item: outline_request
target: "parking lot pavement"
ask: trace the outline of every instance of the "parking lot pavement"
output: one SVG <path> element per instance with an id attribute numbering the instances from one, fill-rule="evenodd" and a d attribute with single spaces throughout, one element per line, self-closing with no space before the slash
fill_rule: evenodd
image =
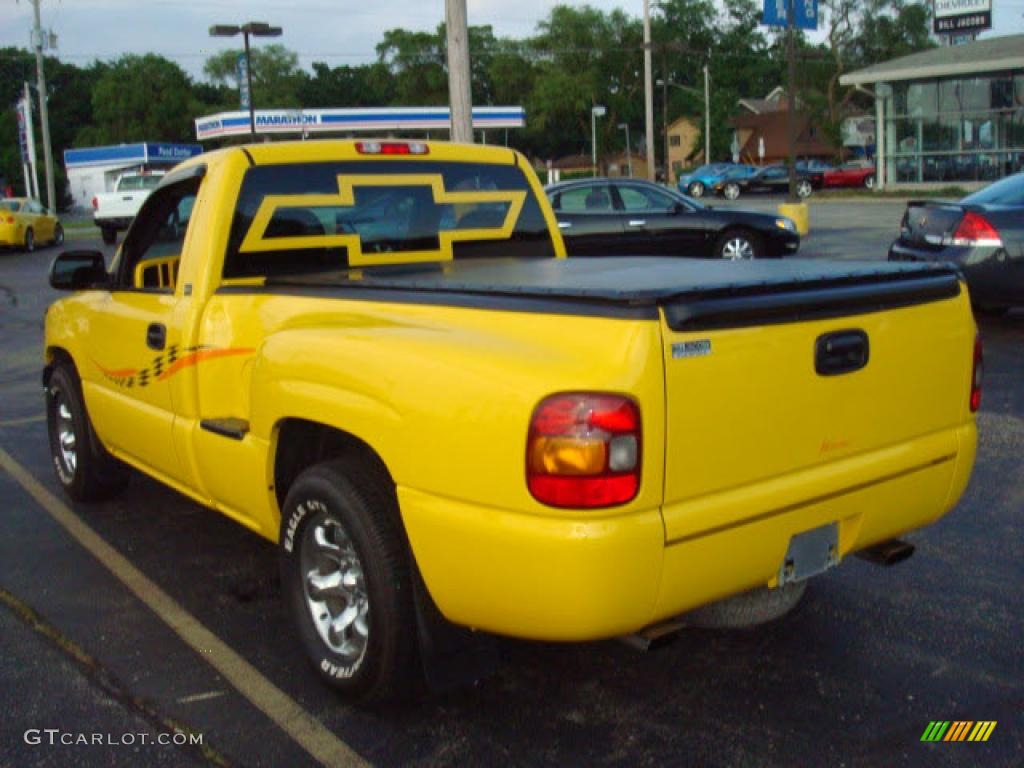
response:
<path id="1" fill-rule="evenodd" d="M 65 642 L 41 632 L 8 602 L 0 602 L 0 685 L 7 710 L 0 720 L 0 764 L 105 765 L 175 764 L 312 765 L 318 761 L 297 742 L 292 720 L 242 694 L 264 684 L 274 687 L 361 760 L 376 765 L 988 765 L 1015 766 L 1024 752 L 1024 658 L 1019 649 L 1024 630 L 1024 544 L 1019 517 L 1024 508 L 1024 312 L 982 323 L 987 367 L 978 463 L 967 495 L 955 512 L 911 539 L 920 547 L 911 561 L 886 570 L 855 559 L 816 579 L 794 614 L 760 629 L 740 632 L 687 631 L 645 655 L 616 642 L 564 645 L 504 641 L 498 674 L 476 687 L 435 696 L 393 710 L 361 711 L 345 706 L 321 685 L 303 661 L 281 608 L 274 547 L 231 522 L 140 476 L 113 502 L 64 508 L 253 671 L 234 685 L 218 670 L 222 662 L 191 646 L 134 587 L 111 573 L 10 471 L 0 470 L 0 587 Z M 51 254 L 0 253 L 0 448 L 47 494 L 59 493 L 49 465 L 39 386 L 42 308 L 54 297 L 43 277 Z M 204 736 L 206 750 L 62 747 L 25 744 L 24 729 L 49 727 L 77 733 L 161 732 L 170 724 Z M 987 743 L 922 744 L 921 735 L 932 720 L 996 720 L 997 725 Z M 821 241 L 873 253 L 876 246 L 858 225 L 842 237 L 821 226 Z M 94 662 L 84 665 L 71 649 L 78 649 Z"/>

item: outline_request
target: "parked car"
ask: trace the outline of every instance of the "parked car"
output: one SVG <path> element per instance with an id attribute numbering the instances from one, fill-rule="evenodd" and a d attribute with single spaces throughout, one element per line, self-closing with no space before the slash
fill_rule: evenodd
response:
<path id="1" fill-rule="evenodd" d="M 28 198 L 2 198 L 0 202 L 0 245 L 20 247 L 29 252 L 34 251 L 37 244 L 41 242 L 48 242 L 59 245 L 63 242 L 64 235 L 62 227 L 55 214 L 36 200 Z"/>
<path id="2" fill-rule="evenodd" d="M 721 162 L 706 165 L 699 167 L 690 173 L 680 177 L 677 184 L 679 191 L 692 197 L 699 198 L 705 195 L 708 189 L 726 173 L 738 167 L 735 163 Z"/>
<path id="3" fill-rule="evenodd" d="M 732 626 L 777 619 L 799 602 L 807 581 L 857 553 L 886 564 L 908 557 L 914 548 L 898 538 L 948 513 L 966 488 L 976 454 L 981 350 L 961 277 L 952 265 L 803 260 L 727 263 L 668 258 L 566 259 L 554 216 L 527 159 L 512 150 L 453 142 L 337 141 L 253 143 L 193 157 L 172 171 L 144 203 L 109 269 L 100 251 L 66 251 L 51 264 L 50 286 L 70 293 L 45 311 L 43 384 L 52 469 L 61 488 L 78 503 L 116 495 L 132 466 L 277 544 L 280 591 L 295 630 L 274 643 L 304 651 L 317 676 L 353 701 L 377 704 L 410 696 L 428 683 L 468 682 L 487 672 L 489 633 L 546 642 L 589 641 L 675 626 L 680 615 L 702 606 Z M 363 194 L 404 195 L 383 228 L 357 228 L 385 210 Z M 234 568 L 191 550 L 166 553 L 183 568 Z M 289 661 L 279 674 L 299 674 Z"/>
<path id="4" fill-rule="evenodd" d="M 837 168 L 823 173 L 823 186 L 827 188 L 842 187 L 863 187 L 872 190 L 875 184 L 876 172 L 875 164 L 867 160 L 855 160 L 843 164 Z"/>
<path id="5" fill-rule="evenodd" d="M 713 185 L 712 190 L 730 200 L 734 200 L 744 193 L 774 193 L 787 192 L 789 188 L 789 175 L 786 166 L 781 164 L 762 167 L 749 176 L 733 176 L 724 178 Z M 797 170 L 796 192 L 800 198 L 807 198 L 816 186 L 820 186 L 822 174 Z"/>
<path id="6" fill-rule="evenodd" d="M 892 243 L 888 255 L 890 261 L 952 262 L 958 265 L 966 276 L 973 303 L 982 310 L 1003 311 L 1012 306 L 1024 306 L 1024 172 L 1003 179 L 965 197 L 958 202 L 910 201 L 901 222 L 899 237 Z"/>
<path id="7" fill-rule="evenodd" d="M 819 159 L 810 159 L 808 160 L 801 160 L 797 161 L 796 166 L 797 170 L 812 173 L 824 173 L 828 171 L 834 170 L 835 166 Z"/>
<path id="8" fill-rule="evenodd" d="M 118 177 L 113 192 L 97 194 L 92 199 L 94 223 L 100 229 L 103 241 L 108 244 L 115 243 L 118 232 L 127 229 L 150 192 L 158 186 L 164 175 L 163 171 L 125 173 Z"/>
<path id="9" fill-rule="evenodd" d="M 639 180 L 597 178 L 556 184 L 545 190 L 554 210 L 569 256 L 658 255 L 736 259 L 779 257 L 796 253 L 801 241 L 792 220 L 778 215 L 733 209 L 714 209 L 658 185 Z"/>

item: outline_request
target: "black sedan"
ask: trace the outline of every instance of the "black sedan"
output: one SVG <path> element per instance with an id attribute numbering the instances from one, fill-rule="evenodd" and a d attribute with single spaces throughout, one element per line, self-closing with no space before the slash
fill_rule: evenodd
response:
<path id="1" fill-rule="evenodd" d="M 772 165 L 763 167 L 752 175 L 740 177 L 725 178 L 713 184 L 713 192 L 733 201 L 744 193 L 787 193 L 789 189 L 789 174 L 786 165 Z M 821 186 L 823 173 L 819 171 L 802 170 L 798 168 L 796 172 L 796 193 L 801 198 L 807 198 L 815 188 Z"/>
<path id="2" fill-rule="evenodd" d="M 973 303 L 977 308 L 1001 311 L 1013 306 L 1024 306 L 1024 173 L 1018 173 L 988 186 L 954 203 L 946 202 L 910 201 L 902 220 L 899 237 L 891 245 L 888 256 L 890 261 L 950 261 L 960 266 L 967 280 Z"/>
<path id="3" fill-rule="evenodd" d="M 545 190 L 555 212 L 569 256 L 660 255 L 738 259 L 777 257 L 795 253 L 799 247 L 800 239 L 793 221 L 783 216 L 732 209 L 713 209 L 651 182 L 631 179 L 594 178 L 551 185 Z"/>

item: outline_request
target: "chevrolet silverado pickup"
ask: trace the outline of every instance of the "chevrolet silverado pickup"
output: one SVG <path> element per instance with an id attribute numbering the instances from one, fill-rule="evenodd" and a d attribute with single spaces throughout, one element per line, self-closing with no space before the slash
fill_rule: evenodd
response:
<path id="1" fill-rule="evenodd" d="M 555 218 L 524 157 L 509 149 L 427 142 L 321 141 L 230 147 L 187 161 L 166 176 L 146 201 L 109 268 L 99 252 L 66 251 L 51 267 L 51 285 L 75 292 L 51 305 L 46 315 L 44 387 L 53 467 L 60 483 L 73 500 L 96 500 L 120 490 L 132 466 L 278 544 L 283 595 L 300 644 L 321 677 L 355 701 L 385 700 L 408 690 L 453 638 L 503 636 L 573 642 L 656 631 L 695 609 L 761 596 L 790 608 L 807 580 L 857 552 L 896 560 L 908 551 L 897 537 L 935 521 L 955 505 L 967 485 L 975 455 L 982 355 L 963 277 L 949 265 L 794 260 L 738 262 L 654 257 L 566 259 Z"/>
<path id="2" fill-rule="evenodd" d="M 164 175 L 163 171 L 124 173 L 117 178 L 113 191 L 108 193 L 99 193 L 92 198 L 93 216 L 94 222 L 100 230 L 104 242 L 110 244 L 116 241 L 117 233 L 127 229 L 143 203 L 153 189 L 157 187 Z"/>

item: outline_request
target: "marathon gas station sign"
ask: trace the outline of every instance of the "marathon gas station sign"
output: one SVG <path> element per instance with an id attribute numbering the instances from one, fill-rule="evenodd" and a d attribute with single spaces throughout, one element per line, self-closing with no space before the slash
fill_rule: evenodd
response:
<path id="1" fill-rule="evenodd" d="M 933 29 L 935 34 L 954 35 L 972 33 L 991 28 L 991 0 L 934 0 L 934 25 Z"/>
<path id="2" fill-rule="evenodd" d="M 319 109 L 291 110 L 255 110 L 256 134 L 308 134 L 395 131 L 447 131 L 450 127 L 450 114 L 447 107 L 413 107 L 409 108 Z M 195 119 L 197 140 L 202 140 L 250 134 L 250 119 L 247 111 L 221 113 Z M 506 107 L 477 107 L 472 110 L 473 128 L 478 129 L 520 128 L 525 126 L 525 111 L 521 106 Z"/>

